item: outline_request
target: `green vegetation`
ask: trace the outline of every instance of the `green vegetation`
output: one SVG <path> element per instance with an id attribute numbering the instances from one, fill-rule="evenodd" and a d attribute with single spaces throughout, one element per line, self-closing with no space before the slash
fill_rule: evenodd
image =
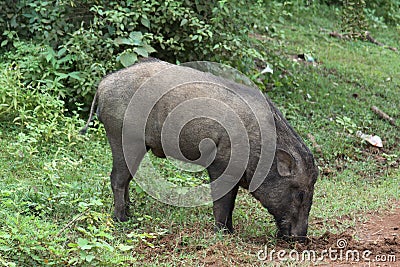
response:
<path id="1" fill-rule="evenodd" d="M 111 170 L 111 155 L 102 126 L 95 120 L 87 136 L 78 135 L 98 81 L 107 73 L 135 62 L 138 57 L 152 55 L 174 63 L 192 60 L 214 60 L 232 65 L 253 79 L 272 99 L 314 152 L 320 169 L 310 221 L 310 235 L 317 236 L 327 231 L 344 231 L 371 210 L 391 209 L 393 202 L 400 199 L 400 163 L 399 130 L 373 113 L 370 108 L 376 105 L 400 123 L 400 74 L 399 53 L 356 37 L 351 40 L 329 37 L 331 31 L 345 32 L 343 25 L 348 25 L 352 31 L 367 29 L 376 40 L 388 46 L 400 48 L 400 25 L 399 1 L 323 1 L 309 5 L 302 1 L 253 1 L 251 5 L 244 0 L 228 1 L 155 1 L 41 1 L 27 0 L 11 5 L 9 1 L 0 1 L 0 30 L 1 38 L 0 72 L 0 266 L 78 265 L 85 266 L 152 265 L 156 266 L 195 265 L 217 262 L 223 265 L 242 265 L 258 263 L 255 255 L 264 245 L 276 243 L 274 224 L 270 215 L 244 190 L 240 191 L 234 215 L 236 234 L 232 236 L 213 235 L 211 207 L 179 208 L 165 205 L 154 200 L 133 184 L 131 189 L 134 200 L 131 210 L 133 217 L 128 223 L 115 223 L 111 217 L 113 206 L 108 175 Z M 170 162 L 156 160 L 171 181 L 192 185 L 205 176 L 176 171 Z M 364 5 L 362 25 L 352 24 L 342 16 L 351 12 L 351 3 Z M 354 134 L 359 130 L 365 133 L 378 135 L 384 140 L 384 149 L 373 148 Z M 311 56 L 316 61 L 292 60 L 303 54 Z M 259 74 L 268 64 L 275 72 Z M 320 149 L 311 140 L 309 134 L 313 136 Z"/>

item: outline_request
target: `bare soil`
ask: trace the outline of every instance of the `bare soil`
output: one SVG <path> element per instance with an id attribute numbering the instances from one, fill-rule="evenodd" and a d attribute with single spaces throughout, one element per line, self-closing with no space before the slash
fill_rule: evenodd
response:
<path id="1" fill-rule="evenodd" d="M 393 204 L 393 209 L 389 211 L 379 212 L 371 212 L 359 220 L 355 228 L 339 234 L 326 233 L 318 237 L 311 237 L 306 244 L 295 244 L 296 251 L 316 251 L 321 257 L 325 250 L 326 257 L 319 264 L 326 264 L 336 266 L 400 266 L 400 203 L 398 202 Z M 288 244 L 277 244 L 285 249 L 291 248 Z M 332 252 L 332 256 L 328 256 L 330 248 Z"/>
<path id="2" fill-rule="evenodd" d="M 235 235 L 222 238 L 211 245 L 206 241 L 202 244 L 201 240 L 209 240 L 215 238 L 213 231 L 202 232 L 195 228 L 189 229 L 183 229 L 179 232 L 166 235 L 155 241 L 151 240 L 156 247 L 151 248 L 143 243 L 137 251 L 144 256 L 143 263 L 170 264 L 174 261 L 174 266 L 278 266 L 400 266 L 400 202 L 395 202 L 390 210 L 369 213 L 358 220 L 355 227 L 338 234 L 328 232 L 320 236 L 311 236 L 305 244 L 280 241 L 276 244 L 271 244 L 271 237 L 256 237 L 247 239 L 243 238 L 238 241 L 239 237 Z M 279 251 L 285 251 L 281 258 L 277 255 Z M 315 256 L 311 255 L 311 251 L 315 252 Z"/>

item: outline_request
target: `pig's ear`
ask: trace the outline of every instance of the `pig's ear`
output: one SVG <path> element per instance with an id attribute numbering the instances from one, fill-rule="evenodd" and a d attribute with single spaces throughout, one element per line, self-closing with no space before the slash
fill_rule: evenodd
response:
<path id="1" fill-rule="evenodd" d="M 276 151 L 277 165 L 277 169 L 279 174 L 284 177 L 287 176 L 294 175 L 295 173 L 296 161 L 294 157 L 288 152 L 284 150 L 280 149 L 277 149 Z"/>

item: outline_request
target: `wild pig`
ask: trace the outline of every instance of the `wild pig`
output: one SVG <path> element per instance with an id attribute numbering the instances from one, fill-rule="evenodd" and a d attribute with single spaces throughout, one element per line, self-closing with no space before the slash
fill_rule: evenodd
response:
<path id="1" fill-rule="evenodd" d="M 178 66 L 157 60 L 144 60 L 144 61 L 106 76 L 99 85 L 91 110 L 90 118 L 97 100 L 97 115 L 104 125 L 112 151 L 113 161 L 111 180 L 115 206 L 114 215 L 117 220 L 126 222 L 129 202 L 129 184 L 146 152 L 150 150 L 158 157 L 168 156 L 181 160 L 195 163 L 205 167 L 210 177 L 215 229 L 233 233 L 232 214 L 239 185 L 248 190 L 274 216 L 278 229 L 278 236 L 304 239 L 307 233 L 309 212 L 312 204 L 314 187 L 318 174 L 312 153 L 270 100 L 256 89 L 191 68 Z M 83 130 L 87 129 L 88 123 Z"/>

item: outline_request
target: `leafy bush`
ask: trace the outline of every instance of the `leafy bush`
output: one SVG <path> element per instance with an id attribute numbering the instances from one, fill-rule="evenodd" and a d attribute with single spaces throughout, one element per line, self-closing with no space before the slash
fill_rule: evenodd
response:
<path id="1" fill-rule="evenodd" d="M 356 12 L 363 11 L 370 14 L 374 14 L 374 18 L 383 18 L 384 22 L 389 24 L 400 25 L 400 0 L 381 0 L 359 1 L 337 0 L 320 0 L 320 2 L 325 4 L 332 5 L 339 5 L 343 6 L 349 10 L 349 6 L 358 7 L 352 10 Z M 365 2 L 362 5 L 362 9 L 359 9 L 361 2 Z"/>
<path id="2" fill-rule="evenodd" d="M 39 56 L 42 60 L 35 66 L 29 67 L 25 73 L 24 84 L 33 84 L 44 83 L 59 95 L 69 109 L 77 110 L 76 102 L 90 102 L 94 93 L 97 82 L 108 72 L 134 63 L 138 56 L 146 57 L 156 50 L 148 44 L 152 42 L 157 46 L 165 49 L 165 55 L 171 54 L 171 51 L 181 51 L 184 46 L 183 39 L 193 32 L 198 41 L 202 41 L 202 35 L 206 35 L 207 27 L 204 22 L 199 21 L 190 8 L 183 6 L 181 1 L 168 1 L 161 3 L 154 1 L 129 1 L 123 2 L 111 1 L 76 1 L 60 2 L 55 0 L 49 1 L 27 0 L 29 1 L 17 1 L 14 6 L 7 1 L 1 1 L 5 8 L 0 11 L 0 31 L 4 39 L 1 42 L 1 46 L 13 51 L 22 49 L 18 45 L 18 41 L 31 40 L 37 44 L 43 46 L 41 51 L 31 56 Z M 13 57 L 11 52 L 6 59 L 13 60 L 21 53 Z M 190 43 L 196 38 L 192 36 Z M 182 35 L 176 34 L 179 31 Z"/>
<path id="3" fill-rule="evenodd" d="M 46 79 L 49 73 L 44 72 L 40 73 L 42 61 L 41 52 L 44 48 L 39 46 L 23 44 L 16 45 L 20 48 L 14 56 L 21 58 L 18 60 L 1 64 L 0 73 L 0 119 L 3 121 L 11 121 L 21 128 L 21 133 L 17 139 L 24 143 L 29 143 L 31 147 L 30 151 L 33 153 L 40 144 L 44 142 L 53 141 L 61 143 L 68 143 L 75 139 L 79 138 L 77 126 L 83 123 L 79 119 L 76 111 L 68 114 L 61 96 L 63 87 L 61 83 L 57 83 L 57 79 L 53 79 L 53 83 Z M 25 78 L 30 75 L 36 77 L 34 81 L 28 83 Z M 62 75 L 58 73 L 59 77 Z"/>
<path id="4" fill-rule="evenodd" d="M 343 0 L 342 19 L 342 31 L 346 33 L 348 37 L 354 38 L 358 38 L 363 37 L 365 32 L 368 28 L 368 23 L 364 11 L 366 7 L 366 0 Z"/>
<path id="5" fill-rule="evenodd" d="M 377 18 L 381 18 L 382 17 L 386 23 L 391 24 L 400 25 L 400 1 L 398 0 L 373 0 L 371 1 L 366 1 L 367 7 L 368 9 L 372 10 Z"/>
<path id="6" fill-rule="evenodd" d="M 61 1 L 51 0 L 47 1 L 27 0 L 16 2 L 13 6 L 7 1 L 0 1 L 4 5 L 4 9 L 0 10 L 0 33 L 4 36 L 0 46 L 12 51 L 5 60 L 15 60 L 21 53 L 11 56 L 17 50 L 21 50 L 20 41 L 32 40 L 41 47 L 41 51 L 36 51 L 33 57 L 39 56 L 41 60 L 33 66 L 26 66 L 25 70 L 21 68 L 24 73 L 24 84 L 45 84 L 53 94 L 59 96 L 69 110 L 77 110 L 77 103 L 89 104 L 94 94 L 97 83 L 106 73 L 134 63 L 141 57 L 152 55 L 170 62 L 181 62 L 197 60 L 214 60 L 230 64 L 253 76 L 258 72 L 255 60 L 269 58 L 273 53 L 265 48 L 261 41 L 248 36 L 257 26 L 262 29 L 269 19 L 268 14 L 282 13 L 279 18 L 283 20 L 286 4 L 271 3 L 260 0 L 251 2 L 245 0 L 227 1 L 189 1 L 179 0 L 157 1 L 153 0 L 141 1 Z"/>

